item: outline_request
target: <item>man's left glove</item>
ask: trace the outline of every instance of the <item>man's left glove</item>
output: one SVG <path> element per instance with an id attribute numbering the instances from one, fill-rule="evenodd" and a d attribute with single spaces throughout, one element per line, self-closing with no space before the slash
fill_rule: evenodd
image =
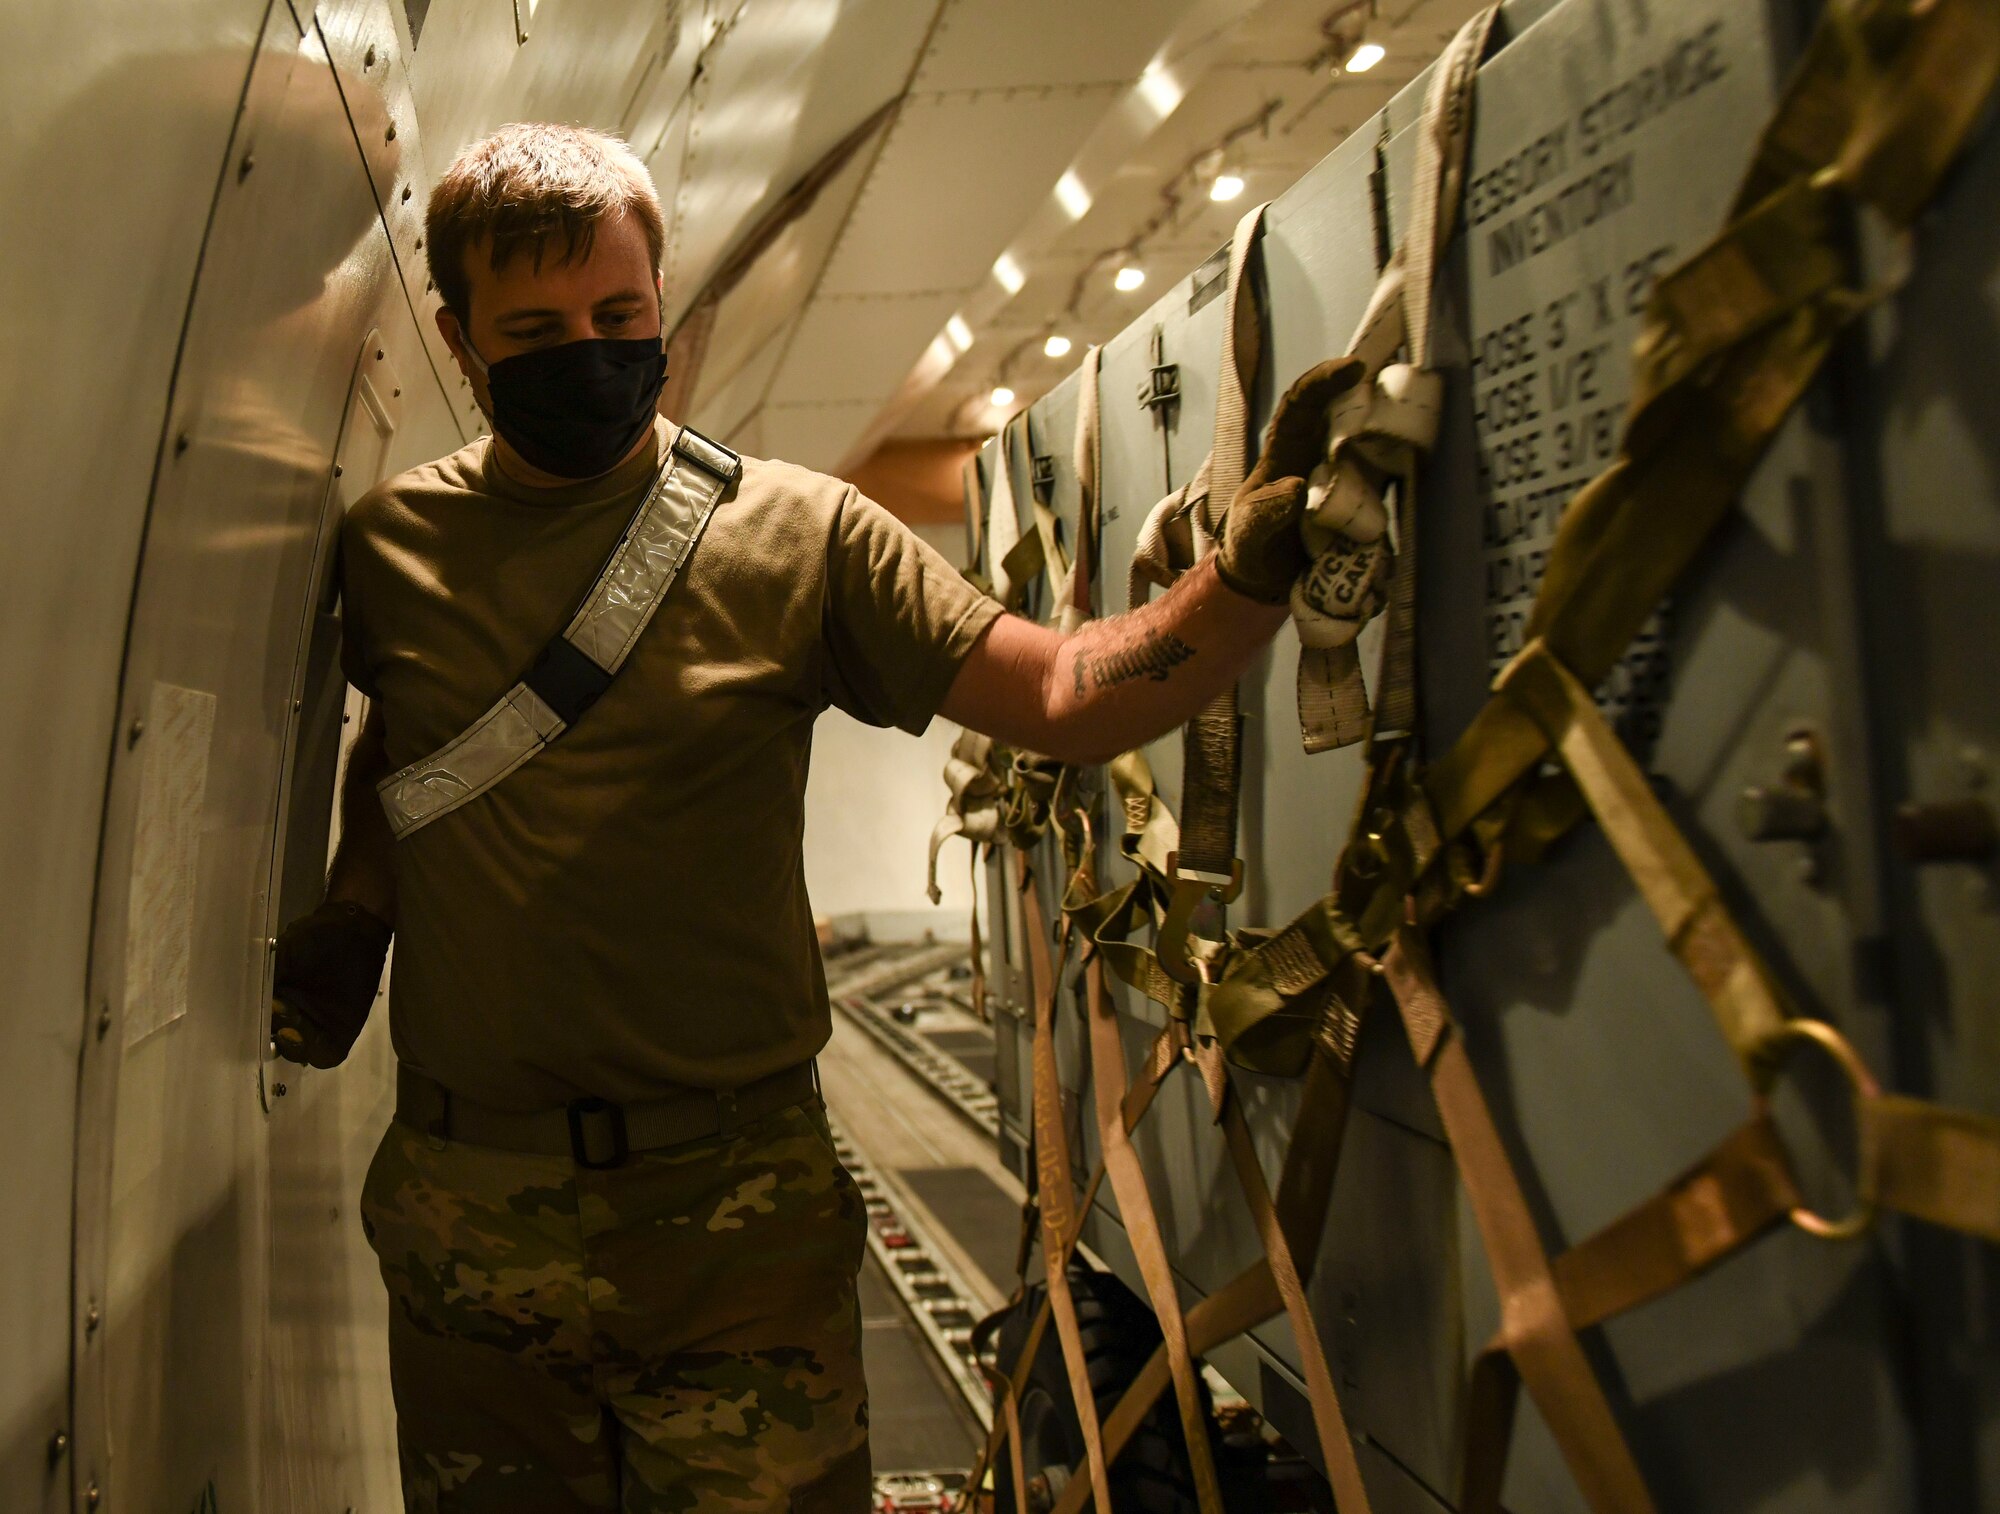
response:
<path id="1" fill-rule="evenodd" d="M 1337 399 L 1363 379 L 1366 367 L 1359 358 L 1345 357 L 1320 363 L 1301 376 L 1278 402 L 1259 459 L 1227 508 L 1216 558 L 1219 577 L 1236 593 L 1272 606 L 1288 602 L 1296 581 L 1312 564 L 1301 526 L 1309 476 L 1326 459 L 1331 411 Z"/>
<path id="2" fill-rule="evenodd" d="M 278 1056 L 317 1068 L 331 1068 L 344 1060 L 363 1027 L 376 996 L 393 932 L 390 926 L 356 903 L 330 900 L 288 925 L 278 938 L 273 983 L 272 1034 Z"/>

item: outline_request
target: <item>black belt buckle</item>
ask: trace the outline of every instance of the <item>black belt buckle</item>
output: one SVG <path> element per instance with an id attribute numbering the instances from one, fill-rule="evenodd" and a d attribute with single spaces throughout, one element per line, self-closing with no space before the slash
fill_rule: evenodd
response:
<path id="1" fill-rule="evenodd" d="M 596 1097 L 586 1097 L 572 1102 L 566 1107 L 573 1159 L 579 1167 L 595 1170 L 604 1170 L 623 1166 L 630 1154 L 625 1116 L 621 1106 Z M 607 1132 L 612 1150 L 608 1159 L 597 1159 L 591 1154 L 594 1147 L 601 1147 L 603 1141 L 592 1141 L 591 1136 L 601 1136 Z M 592 1121 L 587 1135 L 586 1119 Z"/>

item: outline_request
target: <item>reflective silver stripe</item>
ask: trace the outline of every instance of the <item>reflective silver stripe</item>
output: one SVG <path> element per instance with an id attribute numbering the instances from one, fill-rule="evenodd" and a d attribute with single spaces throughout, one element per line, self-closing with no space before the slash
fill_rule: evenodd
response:
<path id="1" fill-rule="evenodd" d="M 377 788 L 397 840 L 485 792 L 536 754 L 564 728 L 561 720 L 527 685 L 518 685 L 465 732 L 437 752 L 383 781 Z"/>
<path id="2" fill-rule="evenodd" d="M 644 510 L 636 517 L 594 588 L 564 633 L 564 638 L 608 673 L 617 672 L 687 556 L 724 481 L 698 462 L 693 465 L 677 449 Z"/>
<path id="3" fill-rule="evenodd" d="M 616 673 L 663 600 L 700 535 L 716 502 L 741 469 L 734 454 L 683 427 L 675 438 L 661 473 L 563 637 L 608 673 Z M 566 730 L 565 722 L 526 683 L 519 683 L 468 729 L 440 750 L 379 782 L 377 790 L 397 840 L 494 787 Z"/>

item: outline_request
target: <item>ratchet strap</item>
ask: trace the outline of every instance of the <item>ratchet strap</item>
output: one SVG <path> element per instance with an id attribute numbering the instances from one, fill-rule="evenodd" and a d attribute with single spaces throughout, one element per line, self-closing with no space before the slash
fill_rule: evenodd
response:
<path id="1" fill-rule="evenodd" d="M 1457 225 L 1478 66 L 1486 50 L 1496 10 L 1489 7 L 1460 28 L 1432 71 L 1419 132 L 1409 222 L 1402 241 L 1384 269 L 1347 350 L 1364 364 L 1364 380 L 1339 398 L 1332 411 L 1327 459 L 1309 478 L 1306 537 L 1316 556 L 1294 590 L 1291 608 L 1301 644 L 1297 683 L 1300 725 L 1306 751 L 1317 752 L 1410 732 L 1414 726 L 1415 502 L 1420 462 L 1436 440 L 1443 399 L 1443 374 L 1432 368 L 1431 313 L 1435 268 Z M 1372 712 L 1356 644 L 1362 629 L 1386 606 L 1391 615 Z"/>
<path id="2" fill-rule="evenodd" d="M 692 552 L 714 508 L 740 475 L 742 462 L 734 452 L 684 426 L 677 430 L 661 469 L 610 556 L 565 629 L 547 643 L 523 678 L 464 732 L 436 752 L 383 779 L 377 787 L 395 839 L 400 840 L 490 790 L 566 732 L 610 686 Z"/>
<path id="3" fill-rule="evenodd" d="M 1211 450 L 1188 484 L 1157 502 L 1141 527 L 1130 568 L 1128 603 L 1133 609 L 1144 603 L 1152 586 L 1168 587 L 1216 548 L 1224 513 L 1249 472 L 1249 394 L 1262 358 L 1263 324 L 1250 264 L 1262 233 L 1267 205 L 1256 206 L 1239 219 L 1229 249 L 1224 326 Z M 1242 892 L 1242 867 L 1236 855 L 1242 736 L 1237 687 L 1231 684 L 1185 723 L 1182 734 L 1182 805 L 1177 845 L 1164 860 L 1166 891 L 1157 947 L 1157 963 L 1169 977 L 1190 986 L 1200 978 L 1190 954 L 1193 914 L 1204 901 L 1230 902 Z"/>
<path id="4" fill-rule="evenodd" d="M 1069 1253 L 1080 1234 L 1084 1209 L 1077 1207 L 1053 1036 L 1054 1015 L 1060 991 L 1060 974 L 1051 956 L 1049 919 L 1041 903 L 1025 849 L 1016 854 L 1034 1017 L 1031 1064 L 1035 1172 L 1047 1293 L 1086 1450 L 1087 1484 L 1101 1510 L 1112 1509 L 1095 1399 L 1068 1274 Z M 1017 1479 L 1017 1499 L 1023 1492 Z"/>

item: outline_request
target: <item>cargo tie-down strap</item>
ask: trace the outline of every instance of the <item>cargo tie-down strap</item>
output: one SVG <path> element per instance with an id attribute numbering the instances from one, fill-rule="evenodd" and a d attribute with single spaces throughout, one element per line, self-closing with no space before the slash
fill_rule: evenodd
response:
<path id="1" fill-rule="evenodd" d="M 977 530 L 968 577 L 1009 609 L 1015 609 L 1036 577 L 1045 576 L 1050 590 L 1049 614 L 1057 629 L 1068 636 L 1089 619 L 1101 475 L 1101 426 L 1098 398 L 1101 349 L 1091 346 L 1080 365 L 1077 414 L 1071 450 L 1080 493 L 1079 521 L 1074 558 L 1064 551 L 1055 514 L 1039 493 L 1030 494 L 1037 529 L 1025 535 L 1019 532 L 1012 467 L 1015 422 L 1002 430 L 989 503 L 978 505 L 976 467 L 967 464 L 968 506 Z M 958 736 L 943 775 L 949 794 L 946 810 L 935 825 L 929 841 L 927 892 L 934 905 L 943 900 L 936 874 L 943 844 L 957 836 L 968 840 L 974 879 L 982 849 L 1003 841 L 1025 851 L 1046 831 L 1063 770 L 1055 760 L 1005 746 L 969 729 Z M 984 1006 L 984 980 L 979 948 L 981 935 L 976 900 L 972 912 L 975 1002 Z M 975 570 L 984 561 L 985 577 Z"/>
<path id="2" fill-rule="evenodd" d="M 1435 269 L 1455 229 L 1461 203 L 1475 80 L 1496 12 L 1488 9 L 1461 28 L 1433 70 L 1419 133 L 1408 227 L 1374 291 L 1347 350 L 1364 364 L 1364 380 L 1337 400 L 1330 420 L 1328 456 L 1309 480 L 1307 538 L 1316 558 L 1293 592 L 1292 614 L 1302 644 L 1297 679 L 1299 717 L 1305 748 L 1317 752 L 1411 732 L 1417 715 L 1413 671 L 1416 499 L 1420 462 L 1435 442 L 1442 408 L 1443 374 L 1432 368 L 1431 320 Z M 1359 658 L 1358 636 L 1386 604 L 1391 615 L 1372 712 Z"/>
<path id="3" fill-rule="evenodd" d="M 1132 937 L 1162 920 L 1176 829 L 1137 753 L 1111 766 L 1135 881 L 1103 894 L 1090 884 L 1088 825 L 1064 836 L 1076 858 L 1064 921 L 1091 953 L 1088 1010 L 1107 1155 L 1134 1128 L 1172 1067 L 1189 1060 L 1203 1073 L 1267 1255 L 1186 1312 L 1102 1423 L 1078 1387 L 1087 1458 L 1055 1503 L 1056 1514 L 1105 1503 L 1107 1469 L 1183 1362 L 1288 1307 L 1318 1252 L 1344 1123 L 1349 1065 L 1361 1020 L 1385 984 L 1435 1099 L 1501 1301 L 1501 1329 L 1476 1360 L 1469 1385 L 1458 1506 L 1497 1512 L 1518 1388 L 1528 1388 L 1589 1506 L 1601 1514 L 1649 1514 L 1655 1506 L 1577 1334 L 1678 1287 L 1786 1222 L 1830 1240 L 1861 1234 L 1881 1208 L 2000 1243 L 2000 1122 L 1883 1090 L 1835 1027 L 1795 1011 L 1589 694 L 1718 523 L 1826 357 L 1837 334 L 1874 296 L 1853 280 L 1848 224 L 1858 213 L 1905 233 L 1962 149 L 2000 79 L 2000 12 L 1983 0 L 1847 0 L 1826 6 L 1719 236 L 1655 287 L 1638 345 L 1635 390 L 1618 459 L 1568 506 L 1529 625 L 1529 644 L 1497 681 L 1492 700 L 1440 762 L 1419 770 L 1413 740 L 1370 731 L 1370 776 L 1330 895 L 1285 927 L 1186 943 L 1203 981 L 1190 986 Z M 1597 1234 L 1550 1255 L 1427 956 L 1426 929 L 1453 909 L 1500 886 L 1503 862 L 1521 863 L 1586 814 L 1595 818 L 1714 1016 L 1748 1080 L 1751 1116 L 1684 1174 Z M 1830 1057 L 1849 1087 L 1859 1142 L 1852 1211 L 1829 1219 L 1803 1200 L 1767 1100 L 1789 1057 L 1811 1048 Z M 1243 1132 L 1220 1053 L 1264 1072 L 1305 1075 L 1305 1088 L 1275 1200 Z M 1108 1170 L 1101 1166 L 1075 1202 L 1052 1060 L 1035 1099 L 1042 1204 L 1062 1211 L 1044 1246 L 1063 1262 Z M 1098 1034 L 1106 967 L 1171 1011 L 1132 1089 L 1116 1036 Z M 1313 1353 L 1294 1315 L 1310 1395 L 1340 1507 L 1365 1509 L 1348 1453 L 1330 1446 Z M 1054 1290 L 1001 1386 L 1008 1407 L 986 1449 L 990 1462 L 1016 1421 L 1012 1403 L 1054 1306 Z M 1045 948 L 1032 966 L 1040 1038 L 1059 985 Z M 1021 1458 L 1013 1447 L 1017 1508 L 1026 1511 Z"/>
<path id="4" fill-rule="evenodd" d="M 1232 895 L 1241 724 L 1232 690 L 1190 721 L 1184 752 L 1185 833 L 1161 801 L 1143 753 L 1125 753 L 1110 769 L 1124 828 L 1120 849 L 1141 869 L 1139 881 L 1099 895 L 1085 816 L 1062 833 L 1072 875 L 1064 899 L 1060 957 L 1079 934 L 1089 945 L 1087 1014 L 1104 1163 L 1077 1201 L 1053 1047 L 1053 1021 L 1063 975 L 1049 948 L 1047 913 L 1024 856 L 1019 875 L 1035 1025 L 1032 1066 L 1035 1197 L 1048 1293 L 1009 1381 L 1017 1384 L 1053 1320 L 1083 1429 L 1086 1455 L 1071 1492 L 1108 1506 L 1107 1465 L 1131 1430 L 1098 1424 L 1066 1271 L 1082 1222 L 1105 1178 L 1110 1181 L 1165 1341 L 1146 1405 L 1172 1384 L 1199 1506 L 1208 1514 L 1219 1514 L 1222 1494 L 1207 1434 L 1196 1357 L 1219 1341 L 1285 1310 L 1301 1343 L 1316 1427 L 1344 1507 L 1366 1511 L 1366 1496 L 1303 1283 L 1313 1258 L 1295 1256 L 1277 1215 L 1300 1180 L 1293 1177 L 1274 1203 L 1215 1047 L 1179 1012 L 1156 1040 L 1136 1087 L 1126 1078 L 1105 962 L 1116 959 L 1121 976 L 1143 976 L 1154 996 L 1182 1010 L 1192 1003 L 1193 962 L 1153 953 L 1125 941 L 1141 919 L 1184 941 L 1192 908 L 1204 895 Z M 1267 1254 L 1256 1277 L 1235 1290 L 1236 1308 L 1251 1310 L 1217 1336 L 1211 1315 L 1180 1308 L 1166 1244 L 1130 1132 L 1169 1074 L 1185 1064 L 1200 1070 Z M 1142 531 L 1130 591 L 1131 602 L 1142 602 L 1150 584 L 1167 586 L 1213 548 L 1223 509 L 1248 471 L 1248 385 L 1258 366 L 1264 333 L 1249 274 L 1265 212 L 1260 206 L 1242 218 L 1232 239 L 1214 447 L 1189 485 L 1157 504 Z M 1085 365 L 1076 451 L 1084 498 L 1078 560 L 1092 549 L 1098 491 L 1094 365 Z M 1071 624 L 1088 617 L 1089 575 L 1071 566 L 1057 597 Z M 1002 1412 L 986 1455 L 996 1455 L 1005 1441 L 1018 1468 L 1020 1446 L 1009 1438 L 1018 1413 Z M 1034 538 L 1024 538 L 1008 557 L 1016 568 L 1028 567 Z M 1015 1389 L 1002 1394 L 1011 1412 Z"/>
<path id="5" fill-rule="evenodd" d="M 547 643 L 526 675 L 470 727 L 439 750 L 380 781 L 377 788 L 396 840 L 402 839 L 492 789 L 568 730 L 611 684 L 686 563 L 715 506 L 741 473 L 738 454 L 682 426 L 672 441 L 662 468 L 567 627 Z"/>
<path id="6" fill-rule="evenodd" d="M 1264 332 L 1252 271 L 1268 208 L 1261 204 L 1240 217 L 1230 243 L 1214 425 L 1210 451 L 1186 487 L 1159 501 L 1142 524 L 1130 569 L 1128 602 L 1133 609 L 1144 603 L 1150 585 L 1168 586 L 1216 549 L 1226 509 L 1249 473 L 1249 394 L 1261 361 Z M 1177 846 L 1167 860 L 1168 887 L 1159 926 L 1158 962 L 1168 975 L 1190 986 L 1200 978 L 1188 948 L 1194 911 L 1205 901 L 1231 902 L 1241 893 L 1242 871 L 1237 853 L 1242 727 L 1237 687 L 1232 683 L 1185 723 L 1182 735 L 1182 812 Z"/>

